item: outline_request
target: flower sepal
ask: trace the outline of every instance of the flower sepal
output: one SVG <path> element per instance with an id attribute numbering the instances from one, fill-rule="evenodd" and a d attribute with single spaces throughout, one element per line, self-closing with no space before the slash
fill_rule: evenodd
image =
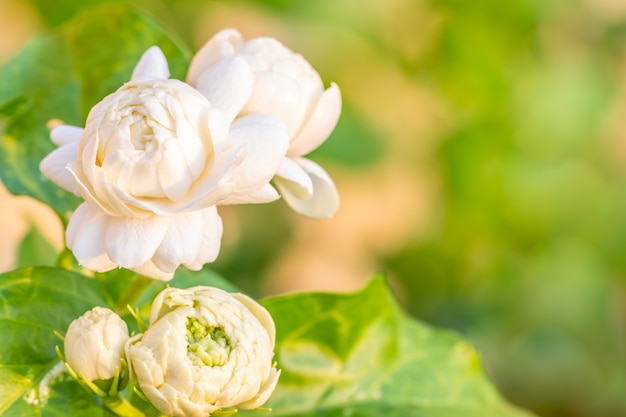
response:
<path id="1" fill-rule="evenodd" d="M 109 397 L 114 397 L 118 396 L 120 392 L 124 390 L 128 384 L 129 378 L 128 364 L 125 359 L 120 359 L 121 369 L 119 365 L 115 367 L 115 372 L 113 377 L 108 379 L 98 379 L 90 381 L 81 371 L 75 371 L 66 360 L 64 355 L 57 344 L 56 349 L 57 355 L 64 365 L 70 376 L 74 379 L 86 390 L 102 398 Z"/>

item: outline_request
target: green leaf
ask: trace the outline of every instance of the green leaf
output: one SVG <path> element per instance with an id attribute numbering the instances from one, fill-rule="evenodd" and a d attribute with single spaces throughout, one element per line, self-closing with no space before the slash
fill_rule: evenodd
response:
<path id="1" fill-rule="evenodd" d="M 22 240 L 19 247 L 17 263 L 18 267 L 35 266 L 48 266 L 55 265 L 57 257 L 57 251 L 45 237 L 40 232 L 35 226 L 32 226 L 30 230 Z"/>
<path id="2" fill-rule="evenodd" d="M 50 35 L 41 37 L 33 41 L 11 62 L 0 73 L 0 178 L 13 194 L 28 195 L 38 199 L 51 206 L 63 216 L 75 208 L 79 200 L 47 180 L 40 174 L 38 164 L 55 147 L 50 140 L 47 124 L 51 119 L 59 119 L 68 124 L 83 126 L 89 109 L 107 95 L 113 92 L 129 79 L 134 66 L 143 52 L 151 46 L 156 45 L 162 49 L 168 59 L 172 76 L 176 78 L 183 78 L 189 61 L 189 52 L 169 34 L 151 19 L 129 6 L 119 5 L 109 5 L 102 7 L 89 9 Z"/>
<path id="3" fill-rule="evenodd" d="M 412 319 L 401 310 L 382 278 L 376 278 L 362 291 L 352 294 L 296 294 L 266 300 L 264 304 L 275 319 L 277 330 L 276 358 L 282 373 L 276 390 L 267 405 L 273 409 L 273 416 L 331 416 L 480 417 L 521 417 L 530 415 L 507 404 L 484 375 L 480 357 L 471 345 L 455 334 L 431 328 Z"/>
<path id="4" fill-rule="evenodd" d="M 98 402 L 69 377 L 55 352 L 55 346 L 63 344 L 54 334 L 55 330 L 64 334 L 72 320 L 96 305 L 107 305 L 99 294 L 96 281 L 72 272 L 59 269 L 42 267 L 38 268 L 27 268 L 0 275 L 0 334 L 2 338 L 0 345 L 0 414 L 7 417 L 40 416 L 88 416 L 99 415 L 110 416 L 108 412 L 104 412 Z"/>

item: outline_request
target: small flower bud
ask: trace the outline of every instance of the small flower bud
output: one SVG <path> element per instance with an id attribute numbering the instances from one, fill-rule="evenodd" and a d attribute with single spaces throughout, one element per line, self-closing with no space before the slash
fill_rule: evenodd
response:
<path id="1" fill-rule="evenodd" d="M 64 349 L 66 360 L 70 367 L 87 381 L 106 380 L 113 378 L 123 368 L 121 359 L 124 358 L 124 346 L 129 337 L 128 326 L 119 316 L 109 309 L 101 307 L 95 307 L 71 323 L 65 336 Z"/>

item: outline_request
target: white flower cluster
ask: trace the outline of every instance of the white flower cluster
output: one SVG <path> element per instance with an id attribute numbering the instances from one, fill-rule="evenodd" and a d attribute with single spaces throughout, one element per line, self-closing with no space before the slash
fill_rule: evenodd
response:
<path id="1" fill-rule="evenodd" d="M 96 307 L 71 323 L 65 337 L 65 357 L 70 368 L 83 379 L 105 385 L 127 364 L 131 380 L 135 380 L 149 401 L 164 415 L 182 417 L 206 417 L 218 410 L 227 408 L 256 409 L 266 402 L 276 386 L 280 372 L 272 364 L 275 336 L 274 322 L 268 312 L 256 302 L 243 294 L 233 294 L 211 287 L 200 286 L 187 289 L 169 288 L 161 292 L 152 303 L 148 330 L 130 338 L 127 326 L 119 316 L 107 308 Z"/>
<path id="2" fill-rule="evenodd" d="M 336 125 L 341 109 L 341 95 L 335 83 L 325 90 L 320 77 L 305 59 L 271 38 L 258 38 L 245 41 L 236 30 L 224 30 L 208 41 L 192 60 L 186 82 L 171 79 L 166 58 L 157 46 L 147 50 L 136 66 L 129 81 L 91 109 L 84 128 L 62 125 L 52 129 L 51 138 L 58 147 L 41 162 L 40 169 L 51 181 L 86 200 L 72 215 L 66 233 L 66 242 L 81 265 L 101 273 L 121 266 L 157 280 L 170 280 L 179 264 L 196 271 L 218 256 L 223 225 L 217 211 L 218 205 L 271 202 L 281 196 L 298 213 L 317 218 L 330 217 L 338 208 L 338 194 L 330 177 L 319 165 L 303 157 L 325 141 Z"/>

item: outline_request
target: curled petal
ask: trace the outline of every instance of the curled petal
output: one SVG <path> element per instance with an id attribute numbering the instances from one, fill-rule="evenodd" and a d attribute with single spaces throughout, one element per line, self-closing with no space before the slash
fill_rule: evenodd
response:
<path id="1" fill-rule="evenodd" d="M 271 316 L 267 310 L 259 305 L 259 304 L 248 296 L 244 294 L 240 293 L 233 293 L 231 295 L 245 306 L 257 319 L 260 323 L 265 329 L 270 339 L 270 344 L 272 349 L 274 348 L 276 331 L 274 322 Z"/>
<path id="2" fill-rule="evenodd" d="M 313 191 L 313 183 L 311 178 L 300 165 L 290 158 L 283 158 L 274 180 L 276 184 L 285 189 L 291 194 L 297 198 L 303 200 L 311 198 Z"/>
<path id="3" fill-rule="evenodd" d="M 244 41 L 242 36 L 236 29 L 226 29 L 219 32 L 208 41 L 196 54 L 193 58 L 188 72 L 187 81 L 191 85 L 196 86 L 202 72 L 212 65 L 224 58 L 234 55 L 241 47 Z"/>
<path id="4" fill-rule="evenodd" d="M 261 202 L 257 198 L 264 195 L 269 190 L 265 187 L 278 170 L 287 150 L 289 139 L 287 131 L 282 121 L 275 116 L 256 114 L 239 118 L 233 124 L 229 136 L 232 146 L 241 147 L 244 153 L 241 163 L 234 168 L 232 174 L 235 181 L 235 187 L 232 194 L 226 199 L 220 202 L 220 205 L 236 203 L 256 203 Z M 265 190 L 264 194 L 256 195 L 256 191 Z"/>
<path id="5" fill-rule="evenodd" d="M 208 99 L 212 106 L 216 107 L 223 111 L 227 116 L 229 120 L 233 120 L 237 116 L 248 100 L 252 92 L 253 80 L 253 74 L 251 69 L 247 62 L 242 58 L 237 56 L 233 56 L 217 63 L 207 68 L 200 74 L 197 84 L 197 89 Z"/>
<path id="6" fill-rule="evenodd" d="M 274 368 L 270 369 L 270 375 L 261 388 L 258 394 L 250 400 L 245 402 L 238 405 L 239 408 L 244 409 L 253 409 L 261 407 L 269 398 L 273 392 L 278 382 L 281 371 Z"/>
<path id="7" fill-rule="evenodd" d="M 51 130 L 50 135 L 51 141 L 58 146 L 62 146 L 71 143 L 77 143 L 83 133 L 84 129 L 79 127 L 68 125 L 58 125 Z"/>
<path id="8" fill-rule="evenodd" d="M 175 271 L 165 271 L 158 267 L 157 268 L 156 264 L 151 260 L 140 266 L 132 268 L 133 271 L 141 275 L 157 280 L 166 282 L 171 280 L 174 277 Z"/>
<path id="9" fill-rule="evenodd" d="M 73 142 L 70 142 L 59 147 L 46 156 L 41 162 L 39 166 L 40 171 L 48 178 L 56 184 L 66 190 L 71 192 L 76 195 L 80 194 L 71 173 L 68 169 L 68 165 L 78 158 L 78 150 L 77 143 Z"/>
<path id="10" fill-rule="evenodd" d="M 287 154 L 290 157 L 298 157 L 307 154 L 315 149 L 325 141 L 334 129 L 338 121 L 341 110 L 341 94 L 339 88 L 335 83 L 331 83 L 331 86 L 320 96 L 319 100 L 312 113 L 300 131 L 292 141 Z"/>
<path id="11" fill-rule="evenodd" d="M 147 78 L 168 79 L 170 75 L 168 64 L 166 58 L 160 48 L 156 46 L 152 46 L 144 53 L 135 67 L 130 80 L 135 80 L 141 78 Z"/>
<path id="12" fill-rule="evenodd" d="M 243 194 L 237 193 L 232 194 L 218 204 L 219 205 L 247 204 L 254 203 L 259 204 L 272 202 L 280 198 L 280 195 L 274 187 L 270 184 L 266 184 L 258 190 L 248 193 Z"/>
<path id="13" fill-rule="evenodd" d="M 109 217 L 89 204 L 85 202 L 78 207 L 70 219 L 66 232 L 66 239 L 68 248 L 72 251 L 80 264 L 92 270 L 100 272 L 104 272 L 118 267 L 117 263 L 112 261 L 107 254 L 105 245 L 106 233 Z"/>
<path id="14" fill-rule="evenodd" d="M 275 182 L 281 194 L 290 207 L 299 213 L 312 218 L 330 218 L 336 211 L 339 204 L 339 197 L 335 186 L 332 180 L 324 170 L 317 164 L 305 158 L 299 158 L 297 163 L 309 177 L 313 185 L 312 197 L 304 200 L 292 191 L 299 189 L 293 187 L 293 183 L 287 182 L 282 178 L 276 177 Z"/>

